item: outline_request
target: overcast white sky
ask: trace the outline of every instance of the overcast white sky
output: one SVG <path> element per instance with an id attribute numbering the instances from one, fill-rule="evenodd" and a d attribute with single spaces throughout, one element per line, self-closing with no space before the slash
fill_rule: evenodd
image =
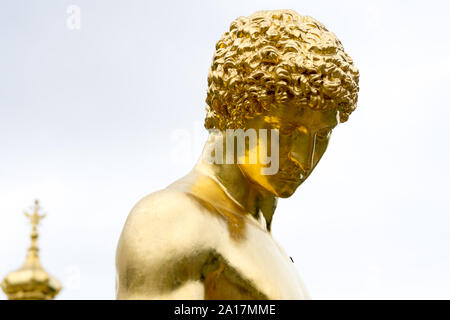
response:
<path id="1" fill-rule="evenodd" d="M 273 235 L 292 258 L 313 299 L 346 298 L 450 298 L 449 131 L 450 108 L 448 95 L 450 84 L 449 5 L 442 1 L 171 1 L 38 1 L 2 0 L 0 4 L 0 278 L 22 265 L 29 242 L 30 227 L 22 212 L 36 198 L 40 199 L 47 215 L 40 228 L 41 261 L 46 270 L 61 280 L 64 287 L 58 299 L 114 299 L 114 255 L 121 229 L 129 211 L 140 198 L 167 185 L 188 172 L 196 161 L 206 132 L 202 129 L 208 72 L 216 42 L 227 29 L 233 19 L 264 9 L 290 9 L 315 17 L 338 36 L 360 71 L 360 97 L 358 107 L 349 120 L 334 131 L 328 151 L 312 175 L 291 198 L 280 200 L 274 219 Z M 81 7 L 81 30 L 68 30 L 66 9 L 71 3 Z M 185 146 L 185 156 L 179 156 L 180 146 Z"/>

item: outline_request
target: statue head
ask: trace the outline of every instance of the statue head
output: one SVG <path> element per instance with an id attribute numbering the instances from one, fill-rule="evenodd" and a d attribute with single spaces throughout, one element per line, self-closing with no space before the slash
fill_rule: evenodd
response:
<path id="1" fill-rule="evenodd" d="M 266 165 L 259 160 L 257 148 L 246 150 L 246 158 L 256 153 L 259 161 L 255 164 L 244 163 L 238 165 L 246 177 L 260 187 L 279 197 L 289 197 L 310 174 L 325 152 L 332 131 L 339 122 L 345 122 L 356 107 L 358 91 L 359 73 L 352 60 L 345 52 L 340 41 L 319 22 L 308 16 L 301 16 L 291 10 L 259 11 L 248 17 L 241 17 L 232 22 L 230 28 L 217 43 L 212 65 L 208 77 L 206 128 L 219 130 L 234 129 L 277 129 L 279 134 L 279 170 L 273 175 L 262 175 L 260 169 Z M 262 144 L 258 143 L 258 148 L 270 148 L 270 143 Z"/>

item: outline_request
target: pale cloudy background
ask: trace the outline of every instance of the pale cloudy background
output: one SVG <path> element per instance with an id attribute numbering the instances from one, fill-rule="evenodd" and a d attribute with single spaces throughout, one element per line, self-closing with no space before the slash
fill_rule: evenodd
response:
<path id="1" fill-rule="evenodd" d="M 292 198 L 280 200 L 274 221 L 273 234 L 291 256 L 312 297 L 316 299 L 343 298 L 450 298 L 449 121 L 450 59 L 448 3 L 433 1 L 166 1 L 159 3 L 148 1 L 40 1 L 1 0 L 0 5 L 0 278 L 22 265 L 29 242 L 30 227 L 22 213 L 36 197 L 40 199 L 47 215 L 40 228 L 41 259 L 44 267 L 63 282 L 64 288 L 58 299 L 113 299 L 115 275 L 114 261 L 115 249 L 123 224 L 130 209 L 142 196 L 166 186 L 189 171 L 195 162 L 205 136 L 202 127 L 207 74 L 216 43 L 234 18 L 263 9 L 290 8 L 317 18 L 337 35 L 361 72 L 359 106 L 348 122 L 335 129 L 329 149 L 314 173 Z M 73 3 L 81 8 L 81 30 L 71 30 L 66 27 L 67 9 Z"/>

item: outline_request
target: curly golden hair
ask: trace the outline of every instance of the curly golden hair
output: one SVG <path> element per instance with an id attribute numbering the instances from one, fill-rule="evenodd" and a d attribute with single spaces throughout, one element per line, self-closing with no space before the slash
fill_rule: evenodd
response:
<path id="1" fill-rule="evenodd" d="M 212 65 L 208 74 L 207 113 L 204 126 L 208 129 L 245 128 L 245 120 L 269 110 L 291 98 L 298 104 L 321 110 L 333 109 L 339 111 L 340 122 L 345 122 L 356 107 L 358 92 L 359 73 L 352 60 L 345 52 L 341 42 L 319 22 L 308 16 L 302 16 L 291 10 L 278 10 L 274 11 L 259 11 L 248 17 L 239 17 L 231 23 L 230 28 L 217 43 Z"/>

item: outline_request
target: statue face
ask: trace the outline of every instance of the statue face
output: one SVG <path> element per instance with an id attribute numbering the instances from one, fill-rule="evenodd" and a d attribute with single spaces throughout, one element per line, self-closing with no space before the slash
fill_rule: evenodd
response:
<path id="1" fill-rule="evenodd" d="M 259 151 L 269 155 L 271 149 L 270 140 L 265 144 L 260 142 L 259 136 L 257 148 L 246 150 L 246 164 L 239 164 L 241 171 L 254 183 L 278 197 L 286 198 L 292 195 L 300 184 L 308 177 L 323 155 L 326 149 L 333 129 L 338 123 L 338 110 L 316 110 L 306 107 L 300 107 L 291 102 L 287 102 L 267 114 L 259 115 L 247 122 L 247 128 L 262 129 L 279 129 L 279 169 L 277 173 L 272 175 L 261 175 L 261 167 L 267 167 L 268 165 L 261 164 L 258 150 L 262 148 L 267 149 Z M 249 164 L 248 158 L 253 153 L 258 160 L 257 164 Z"/>

